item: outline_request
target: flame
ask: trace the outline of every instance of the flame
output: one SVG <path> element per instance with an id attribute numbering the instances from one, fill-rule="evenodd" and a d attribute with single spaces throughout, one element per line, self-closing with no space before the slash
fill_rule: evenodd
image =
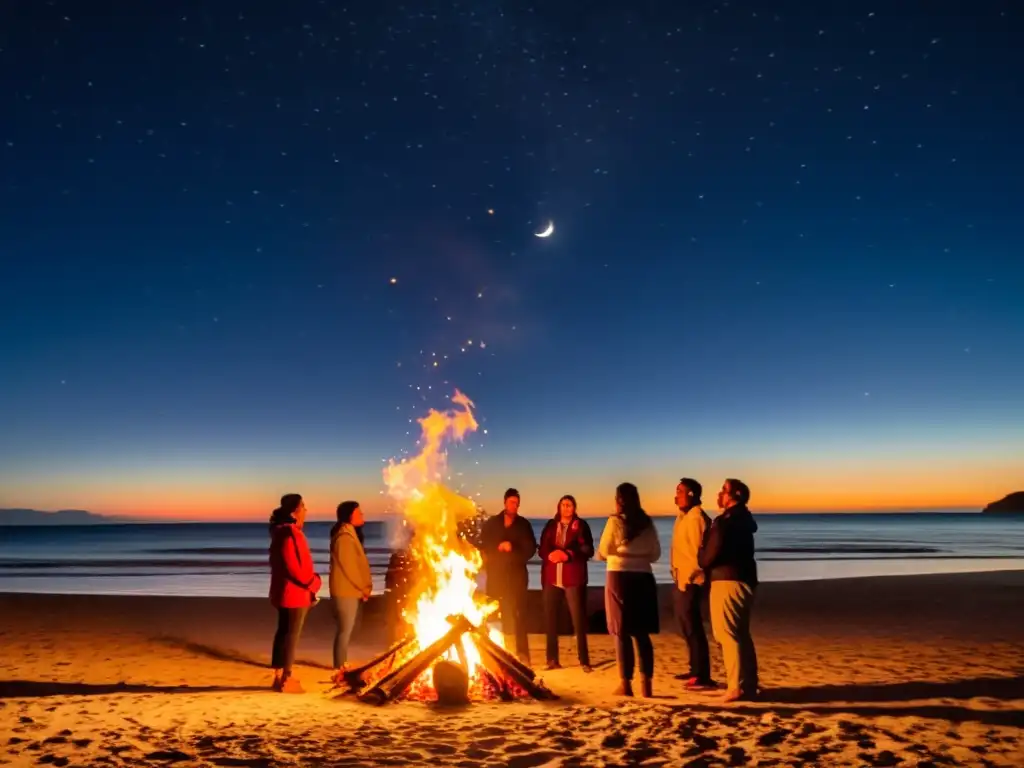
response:
<path id="1" fill-rule="evenodd" d="M 422 590 L 408 601 L 403 616 L 414 629 L 418 646 L 409 655 L 439 639 L 451 628 L 447 617 L 461 614 L 479 627 L 498 606 L 477 593 L 476 577 L 482 566 L 481 556 L 477 549 L 459 533 L 460 525 L 478 515 L 476 504 L 444 485 L 447 469 L 446 443 L 461 440 L 479 427 L 473 413 L 474 403 L 457 389 L 450 400 L 456 407 L 443 411 L 432 409 L 419 422 L 421 429 L 420 450 L 417 455 L 397 463 L 392 460 L 382 471 L 387 489 L 414 533 L 410 546 L 412 554 L 419 564 L 420 580 L 414 589 Z M 462 645 L 471 682 L 477 674 L 480 661 L 479 653 L 468 634 Z M 459 653 L 452 647 L 444 657 L 459 663 Z M 503 645 L 500 631 L 491 630 L 490 638 Z M 432 670 L 428 670 L 421 681 L 432 687 Z"/>

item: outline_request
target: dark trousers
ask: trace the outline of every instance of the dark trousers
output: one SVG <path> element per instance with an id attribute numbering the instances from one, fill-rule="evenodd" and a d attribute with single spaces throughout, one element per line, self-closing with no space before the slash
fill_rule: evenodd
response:
<path id="1" fill-rule="evenodd" d="M 684 591 L 677 589 L 673 590 L 675 615 L 681 635 L 687 644 L 689 651 L 689 676 L 695 678 L 702 683 L 711 683 L 709 647 L 704 625 L 701 607 L 707 596 L 707 587 L 690 583 Z"/>
<path id="2" fill-rule="evenodd" d="M 301 608 L 278 608 L 278 624 L 273 643 L 272 658 L 272 668 L 277 669 L 282 669 L 286 675 L 290 674 L 295 661 L 297 645 L 308 611 L 308 606 Z"/>
<path id="3" fill-rule="evenodd" d="M 521 660 L 529 662 L 529 652 L 528 627 L 526 618 L 527 590 L 525 586 L 521 589 L 513 588 L 504 590 L 498 597 L 499 607 L 503 634 L 507 636 L 514 635 L 515 639 L 515 653 Z"/>
<path id="4" fill-rule="evenodd" d="M 558 625 L 563 598 L 568 604 L 577 644 L 579 662 L 583 666 L 590 666 L 587 631 L 586 596 L 586 587 L 562 587 L 544 586 L 543 593 L 546 633 L 546 653 L 548 662 L 559 663 L 558 636 Z"/>
<path id="5" fill-rule="evenodd" d="M 641 677 L 652 678 L 654 669 L 654 652 L 652 642 L 648 634 L 642 634 L 630 635 L 623 634 L 615 636 L 616 652 L 621 680 L 632 680 L 636 663 L 633 644 L 635 640 L 636 651 L 639 656 Z"/>

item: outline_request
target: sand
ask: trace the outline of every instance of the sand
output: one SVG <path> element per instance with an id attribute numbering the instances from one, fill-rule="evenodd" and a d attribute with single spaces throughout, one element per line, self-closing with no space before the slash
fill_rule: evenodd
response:
<path id="1" fill-rule="evenodd" d="M 453 712 L 411 701 L 376 708 L 326 695 L 332 623 L 328 604 L 318 605 L 299 649 L 307 695 L 273 694 L 266 664 L 275 617 L 265 600 L 0 595 L 0 765 L 348 766 L 403 765 L 512 766 L 862 766 L 1024 766 L 1024 573 L 999 573 L 762 585 L 754 628 L 766 694 L 756 703 L 723 705 L 714 694 L 687 693 L 671 676 L 684 668 L 685 648 L 667 621 L 656 641 L 656 699 L 621 700 L 610 695 L 617 681 L 609 637 L 591 637 L 596 672 L 585 676 L 576 665 L 572 638 L 562 637 L 562 670 L 542 673 L 545 683 L 563 698 L 557 702 L 478 703 Z M 357 637 L 356 660 L 380 647 L 371 621 Z M 543 637 L 530 637 L 537 665 L 543 657 Z M 720 657 L 713 646 L 713 663 L 720 679 Z"/>

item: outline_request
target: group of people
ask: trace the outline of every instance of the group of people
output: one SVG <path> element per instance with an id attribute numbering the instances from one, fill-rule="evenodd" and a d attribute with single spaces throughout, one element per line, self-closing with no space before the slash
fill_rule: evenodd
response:
<path id="1" fill-rule="evenodd" d="M 301 694 L 303 687 L 293 673 L 297 646 L 309 609 L 319 601 L 317 594 L 322 586 L 321 577 L 317 574 L 308 542 L 303 531 L 307 510 L 300 494 L 286 494 L 270 517 L 270 600 L 278 611 L 278 624 L 272 647 L 273 689 L 284 692 Z M 334 680 L 338 681 L 345 668 L 349 642 L 357 620 L 360 605 L 371 597 L 372 579 L 369 563 L 363 547 L 365 518 L 357 501 L 345 501 L 336 508 L 337 521 L 331 531 L 329 587 L 336 625 L 333 653 Z"/>
<path id="2" fill-rule="evenodd" d="M 519 514 L 520 494 L 512 487 L 505 494 L 503 511 L 485 522 L 480 545 L 485 564 L 487 593 L 498 600 L 503 633 L 514 638 L 515 653 L 529 664 L 527 617 L 528 578 L 527 563 L 539 552 L 545 622 L 547 669 L 559 669 L 558 622 L 563 602 L 567 602 L 576 638 L 579 663 L 584 672 L 592 672 L 587 637 L 589 619 L 587 609 L 588 561 L 594 558 L 607 564 L 604 598 L 607 632 L 614 636 L 620 681 L 617 695 L 633 696 L 633 682 L 638 660 L 642 696 L 653 696 L 654 652 L 650 636 L 660 631 L 659 601 L 652 565 L 661 559 L 662 550 L 656 527 L 642 506 L 637 486 L 623 482 L 615 491 L 615 514 L 609 517 L 596 548 L 589 524 L 578 515 L 576 500 L 568 494 L 559 500 L 555 516 L 545 525 L 538 546 L 531 524 Z M 721 646 L 727 681 L 725 701 L 750 700 L 758 693 L 757 657 L 750 630 L 750 617 L 758 581 L 754 540 L 757 525 L 749 510 L 750 488 L 737 479 L 726 479 L 717 497 L 720 514 L 712 521 L 702 506 L 702 485 L 691 477 L 679 480 L 674 497 L 679 512 L 673 527 L 670 557 L 676 619 L 689 650 L 689 669 L 675 676 L 690 690 L 710 690 L 718 688 L 711 675 L 709 649 L 703 621 L 703 605 L 708 603 L 713 635 Z"/>
<path id="3" fill-rule="evenodd" d="M 484 521 L 477 543 L 483 557 L 487 594 L 498 601 L 503 634 L 514 642 L 515 652 L 524 663 L 530 664 L 528 629 L 528 562 L 539 553 L 548 669 L 559 669 L 558 626 L 563 603 L 569 607 L 581 670 L 591 672 L 587 602 L 588 562 L 594 558 L 607 564 L 604 598 L 607 632 L 614 636 L 619 675 L 618 695 L 633 696 L 633 682 L 638 661 L 642 696 L 653 696 L 654 652 L 650 636 L 660 631 L 659 602 L 652 565 L 663 556 L 658 534 L 634 484 L 622 483 L 615 491 L 615 514 L 609 517 L 596 548 L 589 523 L 578 515 L 576 499 L 568 494 L 559 500 L 554 517 L 545 524 L 538 543 L 531 523 L 519 514 L 521 496 L 514 487 L 505 491 L 503 511 Z M 757 657 L 750 631 L 750 616 L 758 582 L 754 540 L 757 525 L 748 508 L 750 489 L 739 480 L 727 478 L 717 496 L 720 513 L 712 520 L 702 507 L 702 484 L 691 478 L 680 479 L 674 498 L 679 512 L 673 527 L 670 557 L 676 619 L 689 650 L 689 668 L 676 676 L 689 690 L 714 690 L 702 605 L 707 604 L 714 637 L 721 647 L 727 680 L 725 701 L 754 699 L 758 691 Z M 273 647 L 274 689 L 292 693 L 303 689 L 292 673 L 298 639 L 309 608 L 316 603 L 321 585 L 302 528 L 307 510 L 299 494 L 288 494 L 271 517 L 271 599 L 280 614 Z M 334 679 L 344 674 L 349 641 L 361 603 L 370 597 L 372 582 L 362 536 L 363 514 L 356 501 L 341 503 L 331 535 L 330 590 L 335 617 Z M 414 552 L 409 548 L 393 554 L 386 583 L 390 634 L 393 640 L 416 567 Z"/>

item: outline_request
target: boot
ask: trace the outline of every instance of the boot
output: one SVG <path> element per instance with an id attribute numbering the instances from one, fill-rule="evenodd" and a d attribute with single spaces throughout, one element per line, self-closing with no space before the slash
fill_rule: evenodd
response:
<path id="1" fill-rule="evenodd" d="M 653 692 L 652 679 L 648 677 L 642 677 L 641 680 L 642 698 L 653 698 Z"/>
<path id="2" fill-rule="evenodd" d="M 300 694 L 305 692 L 301 682 L 295 676 L 287 676 L 282 679 L 280 690 L 283 693 Z"/>
<path id="3" fill-rule="evenodd" d="M 633 692 L 631 680 L 622 680 L 618 688 L 614 691 L 614 695 L 628 697 L 633 697 Z"/>

